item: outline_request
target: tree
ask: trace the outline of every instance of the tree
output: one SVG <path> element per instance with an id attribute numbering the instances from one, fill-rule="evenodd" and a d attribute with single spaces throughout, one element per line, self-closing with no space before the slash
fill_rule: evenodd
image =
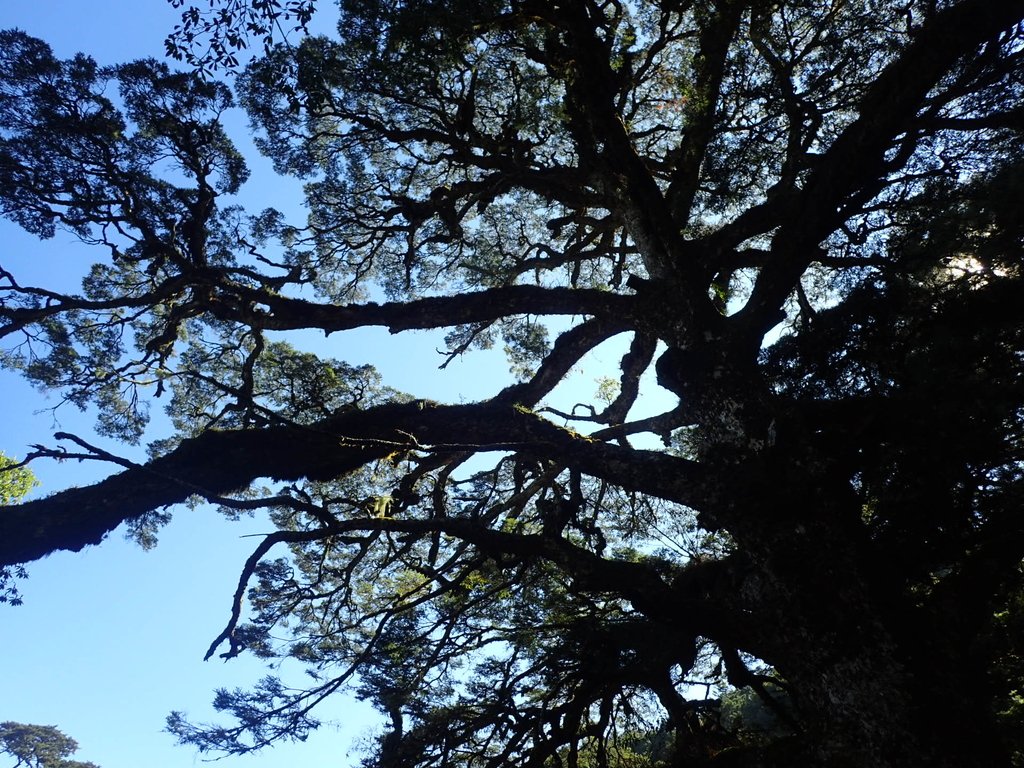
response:
<path id="1" fill-rule="evenodd" d="M 18 760 L 11 768 L 99 768 L 93 763 L 65 759 L 77 751 L 78 745 L 75 740 L 67 736 L 54 726 L 44 726 L 24 724 L 13 722 L 2 722 L 0 726 L 0 751 Z"/>
<path id="2" fill-rule="evenodd" d="M 233 101 L 229 86 L 149 60 L 104 69 L 85 56 L 59 62 L 42 42 L 12 31 L 0 38 L 3 214 L 45 239 L 62 227 L 100 249 L 80 294 L 24 285 L 4 269 L 1 313 L 7 365 L 98 414 L 98 431 L 131 443 L 146 436 L 147 405 L 165 399 L 176 433 L 150 444 L 151 459 L 139 465 L 63 432 L 31 456 L 113 461 L 121 471 L 96 484 L 3 509 L 0 564 L 13 565 L 98 543 L 122 522 L 149 541 L 170 506 L 200 497 L 233 514 L 266 508 L 277 527 L 242 565 L 231 617 L 207 654 L 291 657 L 307 664 L 315 684 L 298 692 L 269 677 L 250 691 L 219 691 L 215 704 L 233 724 L 203 726 L 173 714 L 169 728 L 197 748 L 238 754 L 316 728 L 316 704 L 349 686 L 387 715 L 388 727 L 368 765 L 990 766 L 1020 759 L 1022 556 L 1022 221 L 1024 1 L 914 0 L 406 1 L 342 0 L 338 35 L 274 44 L 273 31 L 287 9 L 301 26 L 310 3 L 221 3 L 210 17 L 193 8 L 169 48 L 209 71 L 228 64 L 251 32 L 266 44 L 234 84 L 277 171 L 308 178 L 304 223 L 269 208 L 249 216 L 230 200 L 248 172 L 218 120 Z M 333 335 L 368 326 L 446 331 L 448 359 L 503 342 L 517 380 L 478 403 L 434 403 L 387 387 L 372 369 L 300 349 L 280 333 L 313 328 Z M 593 348 L 625 339 L 619 372 L 570 411 L 554 405 L 553 391 Z M 661 414 L 642 417 L 634 406 L 655 379 L 672 400 Z M 770 724 L 753 739 L 721 711 L 737 704 Z"/>

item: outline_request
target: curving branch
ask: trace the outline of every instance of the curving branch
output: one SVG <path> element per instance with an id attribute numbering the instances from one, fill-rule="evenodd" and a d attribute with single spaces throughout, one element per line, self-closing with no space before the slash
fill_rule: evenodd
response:
<path id="1" fill-rule="evenodd" d="M 87 487 L 70 489 L 39 500 L 0 509 L 0 566 L 29 562 L 61 549 L 76 551 L 97 543 L 123 522 L 147 512 L 181 502 L 194 495 L 216 497 L 243 488 L 258 478 L 330 480 L 399 451 L 414 450 L 444 454 L 471 451 L 519 451 L 537 458 L 550 459 L 632 490 L 638 490 L 698 508 L 712 489 L 704 468 L 694 462 L 653 452 L 626 449 L 592 440 L 551 424 L 519 405 L 501 402 L 443 406 L 420 400 L 343 413 L 310 425 L 273 426 L 257 430 L 210 431 L 183 442 L 171 453 Z"/>
<path id="2" fill-rule="evenodd" d="M 521 404 L 532 408 L 557 386 L 573 367 L 589 352 L 616 334 L 628 330 L 628 326 L 614 319 L 596 318 L 587 321 L 559 335 L 552 349 L 545 357 L 536 373 L 530 381 L 508 387 L 496 396 L 495 400 Z"/>

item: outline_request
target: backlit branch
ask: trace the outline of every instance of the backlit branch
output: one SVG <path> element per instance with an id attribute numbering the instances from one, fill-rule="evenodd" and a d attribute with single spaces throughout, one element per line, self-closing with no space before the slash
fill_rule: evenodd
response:
<path id="1" fill-rule="evenodd" d="M 70 489 L 40 500 L 5 508 L 0 513 L 0 566 L 28 562 L 60 549 L 76 551 L 98 542 L 121 523 L 149 511 L 179 503 L 192 496 L 221 496 L 244 487 L 259 478 L 329 480 L 401 450 L 445 452 L 520 450 L 538 458 L 552 459 L 630 489 L 641 490 L 684 504 L 698 507 L 708 490 L 704 470 L 693 462 L 653 452 L 634 451 L 590 440 L 556 426 L 514 405 L 481 403 L 446 407 L 418 401 L 348 412 L 311 425 L 274 426 L 259 430 L 211 431 L 185 441 L 171 453 L 87 487 Z"/>

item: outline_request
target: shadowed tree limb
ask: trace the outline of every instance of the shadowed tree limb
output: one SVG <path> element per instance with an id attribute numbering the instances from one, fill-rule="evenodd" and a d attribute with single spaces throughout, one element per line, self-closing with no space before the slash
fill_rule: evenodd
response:
<path id="1" fill-rule="evenodd" d="M 461 453 L 467 450 L 519 450 L 539 458 L 553 459 L 626 488 L 643 489 L 680 503 L 698 506 L 705 492 L 705 470 L 694 462 L 657 453 L 625 449 L 594 441 L 556 426 L 514 405 L 478 404 L 443 406 L 418 401 L 349 412 L 306 426 L 274 426 L 259 430 L 211 431 L 184 441 L 167 455 L 87 487 L 70 489 L 39 500 L 0 510 L 0 566 L 28 562 L 58 550 L 77 550 L 98 542 L 121 523 L 146 512 L 184 501 L 191 496 L 219 496 L 242 488 L 258 478 L 330 480 L 401 450 Z M 448 442 L 453 434 L 460 436 L 460 443 Z"/>
<path id="2" fill-rule="evenodd" d="M 252 327 L 270 330 L 320 329 L 328 333 L 369 326 L 384 326 L 394 333 L 407 330 L 441 328 L 488 321 L 518 314 L 545 315 L 589 315 L 616 318 L 624 322 L 642 313 L 636 298 L 593 289 L 548 288 L 528 285 L 517 285 L 449 296 L 424 298 L 406 302 L 373 303 L 344 305 L 323 304 L 290 298 L 234 284 L 225 284 L 223 293 L 216 297 L 211 307 L 216 316 L 245 323 Z"/>

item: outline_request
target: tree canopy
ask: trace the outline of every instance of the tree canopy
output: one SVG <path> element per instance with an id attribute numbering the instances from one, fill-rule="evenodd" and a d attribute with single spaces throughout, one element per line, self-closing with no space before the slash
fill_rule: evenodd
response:
<path id="1" fill-rule="evenodd" d="M 100 768 L 93 763 L 66 759 L 79 749 L 77 742 L 53 726 L 43 726 L 3 721 L 0 725 L 0 752 L 17 759 L 12 768 Z"/>
<path id="2" fill-rule="evenodd" d="M 1024 217 L 1024 3 L 1020 0 L 407 0 L 342 0 L 336 35 L 280 38 L 281 29 L 308 21 L 311 2 L 220 0 L 190 9 L 167 48 L 199 71 L 181 72 L 153 59 L 102 68 L 86 55 L 59 61 L 44 43 L 15 30 L 0 34 L 0 213 L 44 239 L 66 230 L 97 247 L 80 292 L 28 285 L 0 266 L 2 362 L 96 415 L 99 434 L 149 446 L 149 461 L 138 464 L 64 432 L 29 458 L 88 458 L 120 465 L 106 480 L 0 510 L 0 567 L 96 544 L 121 524 L 148 545 L 174 505 L 206 499 L 230 515 L 265 509 L 276 526 L 240 567 L 231 616 L 207 655 L 291 658 L 307 665 L 313 683 L 300 692 L 271 677 L 215 698 L 227 721 L 208 726 L 173 713 L 168 727 L 198 749 L 236 754 L 309 733 L 322 700 L 346 689 L 373 703 L 388 723 L 367 766 L 990 766 L 1024 762 L 1024 520 L 1020 513 L 1024 400 Z M 302 347 L 292 331 L 317 330 L 334 337 L 368 326 L 445 333 L 446 359 L 503 344 L 514 380 L 476 403 L 438 402 L 392 388 L 371 367 Z M 220 120 L 237 98 L 249 113 L 258 146 L 280 172 L 305 179 L 306 218 L 242 209 L 233 198 L 249 172 Z M 592 350 L 622 343 L 620 367 L 569 410 L 553 404 L 556 389 Z M 665 392 L 664 412 L 640 415 L 637 398 L 652 388 Z M 149 407 L 169 413 L 173 435 L 147 433 Z M 242 69 L 237 54 L 253 38 L 263 44 Z"/>

